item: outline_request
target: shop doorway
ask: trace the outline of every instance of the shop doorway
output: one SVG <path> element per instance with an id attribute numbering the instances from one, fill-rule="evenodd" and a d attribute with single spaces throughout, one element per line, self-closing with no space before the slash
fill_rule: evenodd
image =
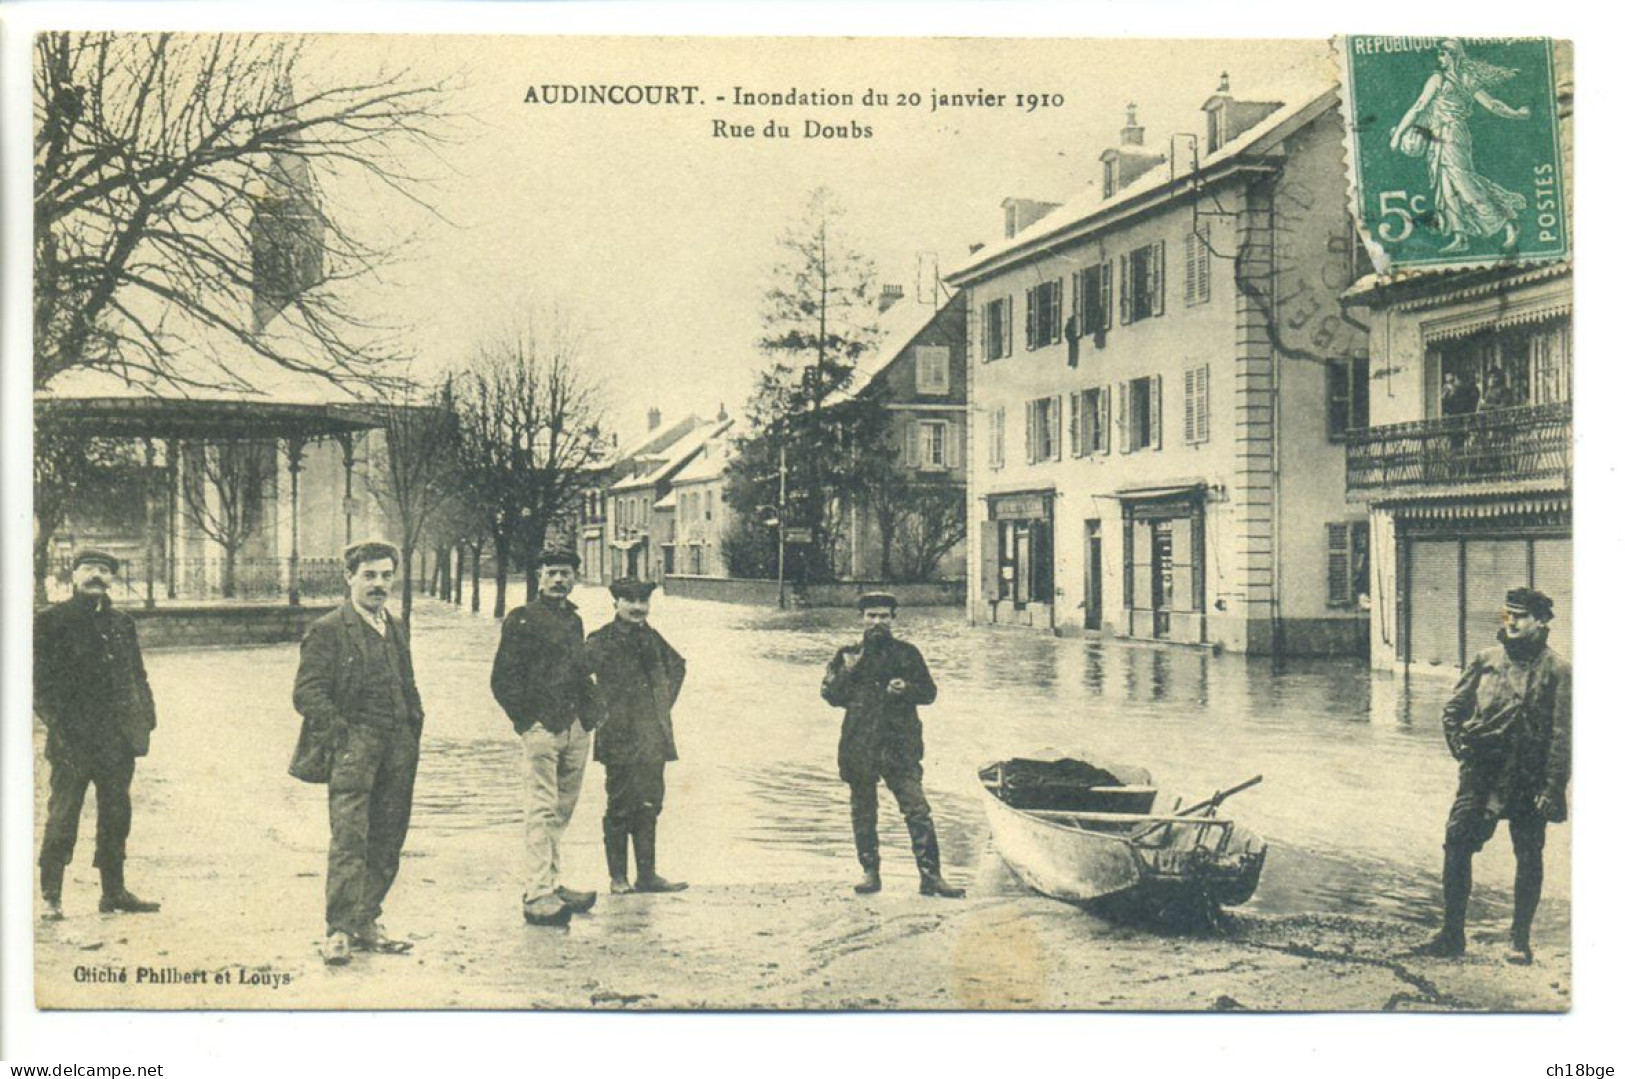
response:
<path id="1" fill-rule="evenodd" d="M 1101 523 L 1097 518 L 1085 522 L 1086 577 L 1084 590 L 1085 604 L 1085 630 L 1098 630 L 1102 629 L 1103 601 L 1103 557 Z"/>

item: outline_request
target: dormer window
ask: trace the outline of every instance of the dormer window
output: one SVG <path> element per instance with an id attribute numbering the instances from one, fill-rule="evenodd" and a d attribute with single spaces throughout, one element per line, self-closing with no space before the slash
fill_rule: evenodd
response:
<path id="1" fill-rule="evenodd" d="M 1217 151 L 1223 144 L 1226 127 L 1226 105 L 1222 103 L 1206 109 L 1207 125 L 1207 152 L 1211 154 Z"/>
<path id="2" fill-rule="evenodd" d="M 1117 189 L 1118 164 L 1117 159 L 1113 158 L 1103 162 L 1103 198 L 1112 198 Z"/>
<path id="3" fill-rule="evenodd" d="M 1005 205 L 1005 219 L 1004 232 L 1005 238 L 1013 238 L 1018 230 L 1018 223 L 1019 219 L 1017 207 L 1012 200 Z"/>

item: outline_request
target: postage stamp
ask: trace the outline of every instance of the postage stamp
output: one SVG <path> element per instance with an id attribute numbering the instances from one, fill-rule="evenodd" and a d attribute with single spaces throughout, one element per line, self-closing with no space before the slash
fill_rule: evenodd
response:
<path id="1" fill-rule="evenodd" d="M 1560 260 L 1569 255 L 1570 233 L 1562 168 L 1552 41 L 1544 38 L 1452 38 L 1349 35 L 1339 43 L 1350 146 L 1352 210 L 1377 269 L 1464 267 Z"/>

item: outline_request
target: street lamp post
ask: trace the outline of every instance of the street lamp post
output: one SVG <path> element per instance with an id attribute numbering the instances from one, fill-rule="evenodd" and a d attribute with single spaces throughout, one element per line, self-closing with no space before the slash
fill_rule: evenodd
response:
<path id="1" fill-rule="evenodd" d="M 778 478 L 777 533 L 777 606 L 782 610 L 786 608 L 785 585 L 785 527 L 787 472 L 786 447 L 782 438 L 779 445 Z"/>

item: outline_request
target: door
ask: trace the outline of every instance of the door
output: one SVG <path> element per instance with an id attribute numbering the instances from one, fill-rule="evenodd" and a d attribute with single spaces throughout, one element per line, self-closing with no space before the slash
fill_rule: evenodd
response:
<path id="1" fill-rule="evenodd" d="M 1455 540 L 1418 540 L 1410 543 L 1407 580 L 1407 603 L 1410 631 L 1408 661 L 1426 666 L 1458 666 L 1462 664 L 1461 639 L 1460 542 Z"/>
<path id="2" fill-rule="evenodd" d="M 1103 556 L 1100 520 L 1089 520 L 1085 526 L 1086 538 L 1085 629 L 1098 630 L 1102 627 L 1103 593 Z"/>
<path id="3" fill-rule="evenodd" d="M 1153 635 L 1160 640 L 1169 637 L 1171 626 L 1170 613 L 1177 600 L 1175 579 L 1174 542 L 1173 522 L 1169 520 L 1159 520 L 1154 523 L 1152 532 L 1151 573 L 1153 620 Z"/>

